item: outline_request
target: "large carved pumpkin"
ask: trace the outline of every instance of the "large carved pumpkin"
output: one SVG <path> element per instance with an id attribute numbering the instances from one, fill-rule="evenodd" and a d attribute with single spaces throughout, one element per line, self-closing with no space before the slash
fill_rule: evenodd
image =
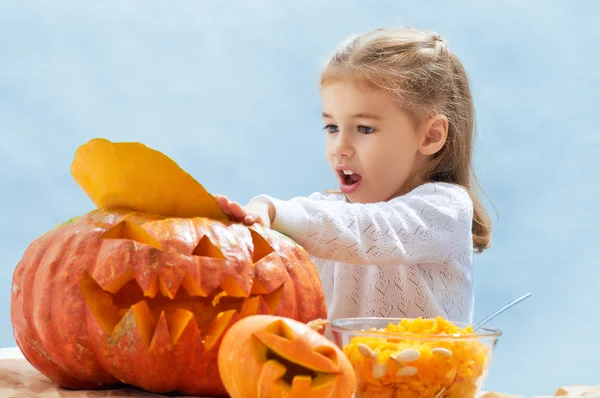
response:
<path id="1" fill-rule="evenodd" d="M 272 230 L 255 225 L 250 227 L 228 221 L 211 195 L 167 157 L 140 144 L 121 143 L 113 144 L 105 140 L 93 140 L 78 150 L 72 169 L 75 178 L 99 208 L 56 228 L 37 239 L 28 247 L 13 276 L 11 315 L 15 339 L 28 361 L 49 378 L 62 386 L 75 389 L 89 389 L 125 383 L 156 392 L 178 391 L 185 394 L 226 395 L 218 373 L 217 354 L 223 334 L 236 321 L 253 314 L 276 314 L 304 322 L 326 317 L 325 303 L 318 274 L 307 253 L 291 240 Z"/>
<path id="2" fill-rule="evenodd" d="M 224 336 L 220 349 L 218 359 L 219 369 L 223 383 L 232 398 L 349 398 L 354 394 L 356 380 L 353 368 L 349 360 L 335 344 L 304 323 L 281 317 L 266 315 L 253 315 L 245 318 L 231 327 Z"/>

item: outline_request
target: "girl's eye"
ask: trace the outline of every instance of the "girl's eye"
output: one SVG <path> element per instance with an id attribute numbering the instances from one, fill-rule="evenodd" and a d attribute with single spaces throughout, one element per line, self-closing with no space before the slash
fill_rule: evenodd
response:
<path id="1" fill-rule="evenodd" d="M 330 124 L 331 125 L 327 125 L 323 128 L 326 130 L 330 133 L 334 133 L 339 132 L 339 130 L 338 126 Z"/>
<path id="2" fill-rule="evenodd" d="M 361 126 L 363 125 L 359 126 L 358 127 L 359 131 L 364 134 L 372 134 L 375 130 L 376 129 L 366 126 Z"/>

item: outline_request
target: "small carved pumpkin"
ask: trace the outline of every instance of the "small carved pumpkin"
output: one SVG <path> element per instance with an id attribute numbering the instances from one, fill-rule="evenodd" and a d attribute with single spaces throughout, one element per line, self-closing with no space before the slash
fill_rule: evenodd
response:
<path id="1" fill-rule="evenodd" d="M 100 208 L 66 223 L 36 239 L 27 249 L 13 275 L 11 316 L 16 342 L 32 365 L 61 386 L 76 389 L 90 389 L 127 383 L 154 392 L 176 391 L 193 395 L 226 395 L 219 377 L 217 359 L 218 348 L 224 332 L 238 320 L 254 314 L 278 314 L 305 322 L 326 316 L 325 302 L 318 274 L 307 253 L 291 240 L 272 230 L 257 225 L 250 227 L 228 221 L 211 195 L 167 157 L 140 144 L 130 143 L 113 144 L 105 140 L 92 140 L 77 151 L 72 171 L 77 181 Z"/>
<path id="2" fill-rule="evenodd" d="M 351 397 L 355 388 L 355 375 L 351 364 L 342 351 L 331 341 L 307 325 L 284 317 L 265 315 L 256 315 L 245 318 L 234 325 L 226 332 L 221 344 L 218 358 L 219 370 L 223 384 L 232 398 L 342 398 Z"/>

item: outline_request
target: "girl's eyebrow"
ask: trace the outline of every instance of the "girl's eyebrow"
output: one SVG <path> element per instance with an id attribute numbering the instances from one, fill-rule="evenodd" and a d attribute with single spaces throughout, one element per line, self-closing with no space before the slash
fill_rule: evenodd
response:
<path id="1" fill-rule="evenodd" d="M 366 119 L 381 120 L 382 118 L 381 116 L 373 114 L 367 113 L 358 113 L 351 115 L 352 118 L 361 119 Z M 324 118 L 334 118 L 329 114 L 323 111 L 322 116 Z"/>
<path id="2" fill-rule="evenodd" d="M 382 118 L 382 117 L 378 115 L 369 113 L 359 113 L 351 115 L 354 118 L 366 119 L 381 120 Z"/>

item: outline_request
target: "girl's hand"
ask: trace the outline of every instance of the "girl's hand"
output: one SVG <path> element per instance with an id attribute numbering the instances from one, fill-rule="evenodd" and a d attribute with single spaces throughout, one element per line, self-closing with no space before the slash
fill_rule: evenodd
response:
<path id="1" fill-rule="evenodd" d="M 230 201 L 226 196 L 220 195 L 214 195 L 219 205 L 224 213 L 230 217 L 233 221 L 240 222 L 244 220 L 247 215 L 247 213 L 243 207 L 236 202 Z"/>
<path id="2" fill-rule="evenodd" d="M 225 214 L 227 214 L 234 222 L 241 222 L 247 225 L 250 225 L 256 222 L 266 227 L 270 227 L 275 215 L 275 209 L 273 205 L 269 203 L 259 202 L 253 202 L 245 206 L 242 206 L 236 202 L 231 201 L 226 197 L 222 195 L 214 195 L 219 205 Z"/>

